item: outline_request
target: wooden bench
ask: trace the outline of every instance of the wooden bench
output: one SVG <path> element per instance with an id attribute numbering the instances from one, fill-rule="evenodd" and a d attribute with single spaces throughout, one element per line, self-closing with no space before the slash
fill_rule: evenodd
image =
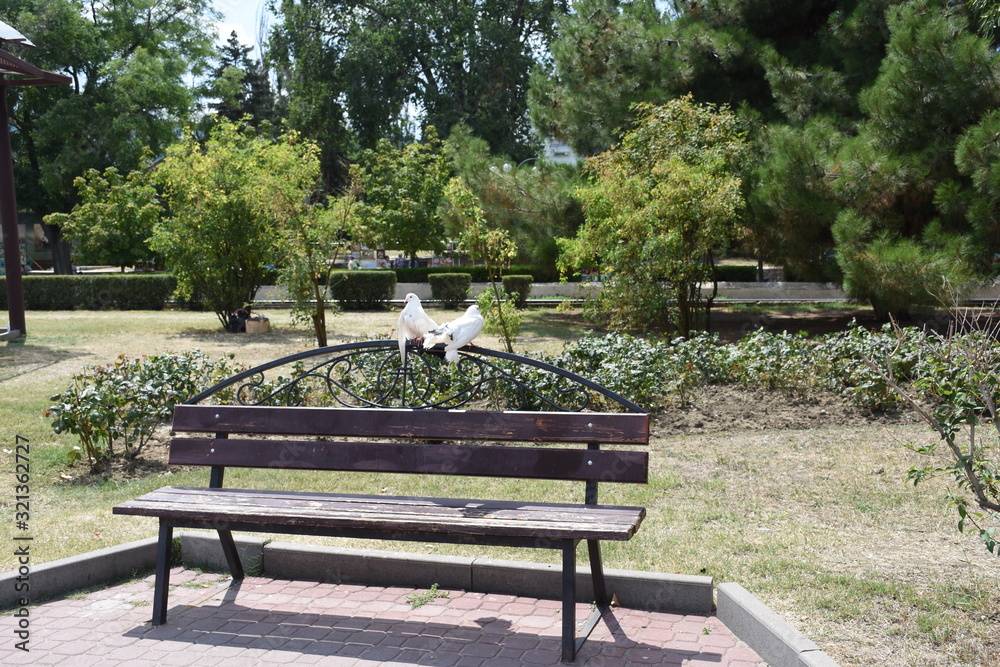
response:
<path id="1" fill-rule="evenodd" d="M 646 483 L 648 475 L 648 415 L 624 399 L 577 376 L 533 360 L 479 348 L 464 351 L 461 363 L 473 388 L 455 388 L 455 370 L 440 363 L 440 354 L 410 354 L 401 362 L 394 341 L 375 341 L 312 351 L 250 370 L 175 408 L 169 462 L 175 465 L 211 467 L 210 484 L 205 488 L 165 487 L 114 507 L 114 513 L 158 517 L 160 526 L 152 619 L 153 625 L 165 623 L 174 527 L 216 529 L 234 581 L 244 576 L 231 531 L 242 531 L 556 549 L 562 552 L 562 659 L 570 662 L 612 600 L 604 580 L 600 541 L 631 539 L 644 518 L 645 508 L 598 504 L 598 482 Z M 226 467 L 262 468 L 520 478 L 583 482 L 582 504 L 526 502 L 510 498 L 470 499 L 223 488 Z M 554 390 L 559 397 L 593 395 L 632 408 L 633 412 L 595 412 L 543 410 L 482 409 L 491 398 L 507 402 L 520 395 L 520 405 L 548 403 L 534 387 L 519 384 L 516 369 L 524 368 L 555 375 Z M 576 547 L 581 540 L 587 543 L 596 607 L 577 639 L 575 612 Z M 289 363 L 298 364 L 298 375 L 275 384 L 263 380 L 264 372 Z M 201 405 L 200 400 L 228 393 L 237 398 L 254 397 L 250 405 Z M 275 405 L 279 398 L 316 403 L 316 386 L 322 387 L 334 406 Z M 374 384 L 352 381 L 354 375 L 382 378 Z M 567 389 L 567 383 L 583 380 L 582 388 Z M 441 394 L 439 376 L 447 376 L 445 393 Z M 384 407 L 386 402 L 402 402 L 410 407 Z M 324 359 L 304 368 L 319 355 Z"/>

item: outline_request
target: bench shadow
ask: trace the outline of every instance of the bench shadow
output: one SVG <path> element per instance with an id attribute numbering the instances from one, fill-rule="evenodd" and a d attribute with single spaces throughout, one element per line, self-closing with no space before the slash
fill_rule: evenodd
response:
<path id="1" fill-rule="evenodd" d="M 197 606 L 178 605 L 168 610 L 168 623 L 158 626 L 142 625 L 125 632 L 123 636 L 193 645 L 222 646 L 320 656 L 338 656 L 398 664 L 443 664 L 440 659 L 470 657 L 488 664 L 491 659 L 508 658 L 529 650 L 540 664 L 559 664 L 561 650 L 558 626 L 546 634 L 513 630 L 510 621 L 495 616 L 484 610 L 470 610 L 464 618 L 480 626 L 474 627 L 430 619 L 417 621 L 364 615 L 346 615 L 323 612 L 298 612 L 246 607 L 236 601 L 240 586 L 236 583 L 230 587 L 220 602 L 204 601 Z M 636 641 L 628 637 L 612 610 L 606 613 L 592 635 L 579 651 L 573 664 L 609 666 L 651 663 L 684 664 L 693 659 L 703 663 L 722 663 L 722 654 L 709 648 L 698 651 L 678 649 Z M 611 638 L 595 636 L 604 626 Z"/>

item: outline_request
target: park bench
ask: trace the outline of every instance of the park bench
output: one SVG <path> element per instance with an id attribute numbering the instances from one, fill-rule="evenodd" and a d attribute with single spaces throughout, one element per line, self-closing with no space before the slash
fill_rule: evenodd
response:
<path id="1" fill-rule="evenodd" d="M 580 376 L 533 359 L 477 347 L 464 347 L 459 364 L 445 364 L 442 350 L 422 351 L 412 343 L 402 359 L 396 341 L 370 341 L 310 350 L 241 373 L 174 408 L 169 460 L 172 465 L 211 467 L 209 486 L 202 488 L 165 487 L 114 507 L 114 513 L 158 517 L 159 527 L 152 624 L 165 623 L 174 528 L 202 528 L 216 530 L 234 581 L 245 576 L 231 533 L 241 531 L 555 549 L 562 553 L 562 660 L 571 661 L 613 599 L 605 584 L 600 541 L 631 539 L 645 516 L 645 508 L 597 504 L 599 482 L 646 483 L 648 475 L 648 414 L 624 398 Z M 226 467 L 520 478 L 582 483 L 583 503 L 558 503 L 499 498 L 483 499 L 344 494 L 333 491 L 289 491 L 223 487 Z M 577 635 L 575 612 L 576 548 L 583 540 L 587 545 L 596 608 Z M 292 373 L 273 377 L 282 368 Z"/>

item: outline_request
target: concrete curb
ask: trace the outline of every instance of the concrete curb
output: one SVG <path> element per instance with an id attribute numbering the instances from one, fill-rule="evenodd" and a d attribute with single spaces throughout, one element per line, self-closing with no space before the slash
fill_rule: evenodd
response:
<path id="1" fill-rule="evenodd" d="M 257 558 L 263 573 L 277 578 L 355 583 L 382 586 L 408 586 L 424 588 L 437 584 L 443 588 L 557 599 L 561 596 L 561 571 L 557 565 L 489 559 L 388 552 L 374 550 L 325 547 L 239 538 L 236 545 L 250 572 Z M 708 615 L 714 611 L 713 582 L 711 577 L 614 570 L 608 569 L 605 573 L 607 585 L 624 607 L 653 611 Z M 211 570 L 228 570 L 217 536 L 210 533 L 182 532 L 181 537 L 182 560 L 187 564 Z M 579 601 L 591 601 L 594 595 L 588 567 L 577 571 L 577 596 Z"/>
<path id="2" fill-rule="evenodd" d="M 555 565 L 478 558 L 438 556 L 272 542 L 257 538 L 235 537 L 237 548 L 248 573 L 291 579 L 331 581 L 383 586 L 390 585 L 424 588 L 437 584 L 443 588 L 559 599 L 561 573 Z M 616 570 L 605 570 L 608 585 L 624 607 L 643 610 L 701 615 L 714 614 L 772 667 L 838 667 L 836 662 L 737 583 L 724 583 L 717 586 L 718 605 L 713 604 L 713 581 L 711 577 Z M 0 575 L 0 609 L 16 608 L 27 597 L 29 604 L 134 576 L 155 566 L 157 542 L 155 537 L 30 567 L 27 592 L 16 586 L 25 583 L 23 572 L 14 571 Z M 181 556 L 184 565 L 224 571 L 228 569 L 217 538 L 211 533 L 180 532 Z M 577 572 L 578 598 L 583 602 L 593 597 L 588 569 Z"/>
<path id="3" fill-rule="evenodd" d="M 157 538 L 150 538 L 118 546 L 112 547 L 38 565 L 31 565 L 24 574 L 16 570 L 0 575 L 0 608 L 5 609 L 20 605 L 21 598 L 27 598 L 31 604 L 49 598 L 127 578 L 155 567 Z M 25 583 L 29 588 L 23 589 Z"/>
<path id="4" fill-rule="evenodd" d="M 747 644 L 772 667 L 839 667 L 836 662 L 819 649 L 817 645 L 796 630 L 737 583 L 722 583 L 717 588 L 718 603 L 716 615 L 736 636 Z"/>

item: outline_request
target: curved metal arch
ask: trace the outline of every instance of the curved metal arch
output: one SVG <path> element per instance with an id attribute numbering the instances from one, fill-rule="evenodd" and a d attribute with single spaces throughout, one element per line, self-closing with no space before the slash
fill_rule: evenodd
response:
<path id="1" fill-rule="evenodd" d="M 235 400 L 242 404 L 262 404 L 273 400 L 300 401 L 308 383 L 321 387 L 332 401 L 344 407 L 380 407 L 426 409 L 462 408 L 489 397 L 515 410 L 531 405 L 562 411 L 581 411 L 590 406 L 590 391 L 632 412 L 643 413 L 647 411 L 613 391 L 575 373 L 529 357 L 476 346 L 462 347 L 458 365 L 444 363 L 442 346 L 423 351 L 416 343 L 408 343 L 405 363 L 400 357 L 396 340 L 373 340 L 348 343 L 312 349 L 274 360 L 239 373 L 187 400 L 185 404 L 196 404 L 227 389 L 233 390 Z M 540 387 L 518 376 L 522 369 L 545 372 L 548 386 Z M 265 373 L 285 366 L 295 369 L 295 375 L 268 381 Z M 307 368 L 309 360 L 319 360 Z"/>

